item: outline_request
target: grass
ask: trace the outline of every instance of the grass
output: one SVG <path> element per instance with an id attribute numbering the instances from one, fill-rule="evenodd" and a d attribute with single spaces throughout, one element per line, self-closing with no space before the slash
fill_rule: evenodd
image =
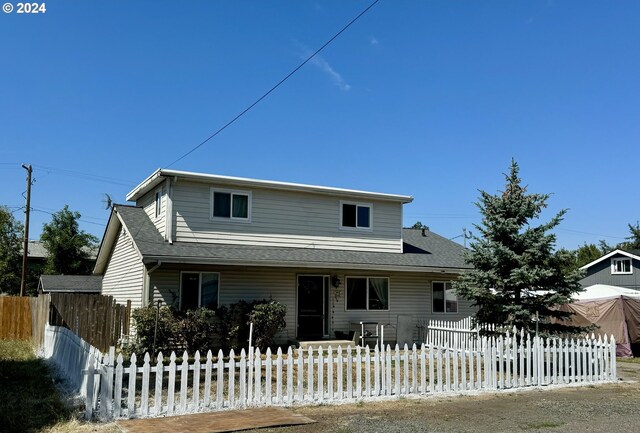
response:
<path id="1" fill-rule="evenodd" d="M 69 417 L 70 413 L 58 396 L 51 376 L 46 365 L 43 360 L 35 357 L 31 343 L 27 341 L 21 341 L 1 340 L 0 346 L 0 428 L 4 431 L 36 432 L 47 426 L 53 425 Z"/>
<path id="2" fill-rule="evenodd" d="M 617 357 L 617 362 L 630 363 L 640 363 L 640 357 L 626 358 Z"/>
<path id="3" fill-rule="evenodd" d="M 27 341 L 0 340 L 0 432 L 55 433 L 85 433 L 94 432 L 111 433 L 120 431 L 113 423 L 105 424 L 97 424 L 78 421 L 70 408 L 66 407 L 57 391 L 52 377 L 45 362 L 35 356 L 31 343 Z"/>
<path id="4" fill-rule="evenodd" d="M 527 425 L 523 426 L 523 429 L 527 429 L 536 430 L 544 428 L 553 428 L 558 427 L 563 425 L 563 422 L 543 421 L 541 422 L 528 423 Z"/>

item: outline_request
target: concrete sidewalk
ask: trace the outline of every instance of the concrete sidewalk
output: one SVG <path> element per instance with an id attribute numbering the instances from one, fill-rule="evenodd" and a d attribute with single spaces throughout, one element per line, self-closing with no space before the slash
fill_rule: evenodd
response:
<path id="1" fill-rule="evenodd" d="M 153 418 L 117 421 L 117 426 L 125 433 L 214 433 L 229 432 L 268 427 L 276 427 L 314 423 L 315 421 L 304 416 L 293 413 L 287 409 L 276 407 L 262 408 L 240 410 L 235 410 L 157 418 Z"/>

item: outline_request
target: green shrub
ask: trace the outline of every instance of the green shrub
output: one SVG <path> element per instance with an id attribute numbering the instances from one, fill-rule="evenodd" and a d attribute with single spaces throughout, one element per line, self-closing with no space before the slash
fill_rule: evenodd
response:
<path id="1" fill-rule="evenodd" d="M 273 345 L 275 335 L 286 327 L 286 323 L 285 319 L 286 313 L 286 306 L 276 301 L 272 300 L 266 301 L 257 302 L 249 316 L 249 321 L 254 323 L 253 334 L 254 346 L 258 347 L 262 350 L 266 350 L 266 348 Z"/>
<path id="2" fill-rule="evenodd" d="M 136 330 L 136 339 L 122 348 L 125 354 L 150 352 L 153 356 L 160 351 L 165 353 L 183 346 L 191 355 L 198 349 L 203 356 L 210 349 L 215 352 L 221 349 L 226 353 L 232 348 L 237 351 L 248 346 L 250 322 L 254 322 L 253 345 L 263 350 L 272 345 L 276 334 L 286 327 L 286 306 L 273 300 L 266 300 L 247 302 L 242 300 L 227 306 L 223 306 L 214 311 L 206 308 L 200 308 L 196 310 L 178 311 L 166 306 L 160 307 L 157 330 L 155 349 L 153 343 L 158 309 L 154 305 L 134 310 L 132 314 Z"/>
<path id="3" fill-rule="evenodd" d="M 186 346 L 186 350 L 191 354 L 198 350 L 205 353 L 209 349 L 214 349 L 217 344 L 219 347 L 219 321 L 215 311 L 205 308 L 200 308 L 195 310 L 179 311 L 173 312 L 176 319 L 176 325 L 177 332 Z"/>
<path id="4" fill-rule="evenodd" d="M 156 316 L 158 313 L 158 308 L 154 306 L 149 306 L 133 310 L 132 315 L 135 323 L 136 335 L 135 340 L 122 348 L 125 354 L 150 352 L 152 355 L 160 351 L 166 352 L 175 347 L 178 328 L 177 321 L 170 307 L 160 307 L 158 318 L 158 322 L 155 349 L 155 353 L 153 349 L 156 320 Z"/>

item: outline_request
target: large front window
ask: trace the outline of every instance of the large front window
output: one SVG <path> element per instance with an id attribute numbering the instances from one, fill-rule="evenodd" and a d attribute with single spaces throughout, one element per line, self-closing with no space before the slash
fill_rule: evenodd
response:
<path id="1" fill-rule="evenodd" d="M 346 277 L 346 310 L 389 310 L 389 279 L 385 277 Z"/>
<path id="2" fill-rule="evenodd" d="M 180 310 L 192 310 L 201 307 L 205 307 L 209 309 L 216 309 L 218 306 L 219 284 L 219 273 L 197 272 L 183 272 L 181 275 L 181 287 Z"/>
<path id="3" fill-rule="evenodd" d="M 433 313 L 456 313 L 458 310 L 458 303 L 457 296 L 453 290 L 451 282 L 433 282 Z"/>
<path id="4" fill-rule="evenodd" d="M 251 198 L 249 193 L 232 191 L 212 190 L 212 207 L 211 214 L 213 218 L 224 218 L 234 220 L 243 220 L 248 221 L 250 218 Z"/>

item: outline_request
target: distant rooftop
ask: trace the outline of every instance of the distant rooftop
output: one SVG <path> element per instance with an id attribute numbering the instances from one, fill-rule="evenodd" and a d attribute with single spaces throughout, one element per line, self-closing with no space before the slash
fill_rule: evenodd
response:
<path id="1" fill-rule="evenodd" d="M 28 257 L 36 259 L 45 259 L 48 255 L 47 249 L 42 241 L 36 240 L 28 240 Z M 97 256 L 98 248 L 97 247 L 93 248 L 90 248 L 85 251 L 89 254 L 89 259 L 95 260 Z"/>

